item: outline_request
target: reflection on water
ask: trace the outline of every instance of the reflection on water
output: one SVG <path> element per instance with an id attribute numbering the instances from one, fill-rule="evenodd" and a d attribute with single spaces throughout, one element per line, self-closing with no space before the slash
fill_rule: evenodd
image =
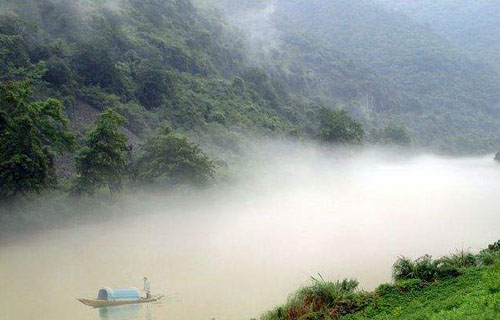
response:
<path id="1" fill-rule="evenodd" d="M 156 305 L 144 305 L 137 304 L 131 305 L 104 308 L 94 309 L 98 310 L 99 320 L 148 320 L 153 320 L 153 310 Z M 159 303 L 155 304 L 158 305 Z"/>
<path id="2" fill-rule="evenodd" d="M 274 158 L 270 152 L 263 161 L 256 160 L 254 174 L 248 174 L 242 185 L 188 196 L 186 200 L 166 201 L 161 196 L 129 195 L 138 205 L 126 209 L 137 216 L 21 237 L 0 245 L 0 319 L 39 319 L 62 320 L 94 320 L 112 319 L 143 320 L 250 319 L 284 301 L 289 293 L 319 272 L 326 278 L 356 277 L 367 290 L 390 278 L 390 268 L 397 256 L 403 254 L 414 257 L 427 253 L 440 256 L 463 246 L 476 250 L 499 238 L 500 213 L 500 167 L 489 158 L 453 159 L 428 156 L 409 158 L 394 158 L 390 155 L 369 154 L 352 159 L 342 160 L 303 150 Z M 154 294 L 163 294 L 170 298 L 159 303 L 98 310 L 83 305 L 75 298 L 93 298 L 100 287 L 141 287 L 144 275 L 150 279 Z"/>
<path id="3" fill-rule="evenodd" d="M 139 319 L 139 315 L 142 306 L 138 305 L 128 305 L 126 306 L 113 307 L 105 308 L 98 308 L 99 312 L 100 320 L 132 320 Z M 148 312 L 149 316 L 145 319 L 150 320 L 151 318 L 151 313 L 148 307 Z"/>

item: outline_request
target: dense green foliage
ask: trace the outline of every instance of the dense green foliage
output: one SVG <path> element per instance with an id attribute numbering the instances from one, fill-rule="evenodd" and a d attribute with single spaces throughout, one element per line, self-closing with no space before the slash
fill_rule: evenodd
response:
<path id="1" fill-rule="evenodd" d="M 316 118 L 321 106 L 340 106 L 362 122 L 366 130 L 384 128 L 393 123 L 403 123 L 413 135 L 412 142 L 426 147 L 449 152 L 490 152 L 499 142 L 497 124 L 500 100 L 500 76 L 478 59 L 474 59 L 429 29 L 378 3 L 360 0 L 352 1 L 277 1 L 269 11 L 269 1 L 216 1 L 221 10 L 216 10 L 210 1 L 197 1 L 197 8 L 189 0 L 143 1 L 132 0 L 110 1 L 84 0 L 69 2 L 59 0 L 27 1 L 1 0 L 0 6 L 5 9 L 0 20 L 0 41 L 9 45 L 2 46 L 2 78 L 43 76 L 36 83 L 36 95 L 59 97 L 71 113 L 83 102 L 99 109 L 113 107 L 129 120 L 126 127 L 139 137 L 152 132 L 163 122 L 204 144 L 223 149 L 237 150 L 238 139 L 250 133 L 310 137 L 318 137 Z M 383 137 L 381 144 L 394 141 Z M 404 139 L 397 144 L 407 144 L 408 139 Z"/>
<path id="2" fill-rule="evenodd" d="M 54 161 L 57 154 L 71 150 L 75 138 L 68 130 L 68 120 L 64 117 L 62 104 L 57 99 L 48 99 L 44 101 L 34 102 L 30 101 L 32 93 L 30 84 L 26 81 L 20 82 L 8 82 L 0 85 L 0 199 L 9 198 L 21 194 L 25 194 L 42 191 L 43 189 L 56 186 L 57 180 Z"/>
<path id="3" fill-rule="evenodd" d="M 231 0 L 221 1 L 227 12 L 243 30 L 248 30 L 251 36 L 260 40 L 257 44 L 267 49 L 256 55 L 270 73 L 284 82 L 287 87 L 317 101 L 334 101 L 363 121 L 368 133 L 372 127 L 384 127 L 391 123 L 404 123 L 415 136 L 412 141 L 427 148 L 455 153 L 492 151 L 500 144 L 498 126 L 500 99 L 500 74 L 474 51 L 473 55 L 454 45 L 438 33 L 398 12 L 375 1 L 359 0 L 317 0 L 313 1 L 293 0 L 274 1 L 271 6 L 269 1 Z M 487 30 L 496 28 L 498 24 L 492 19 L 488 19 L 483 30 L 475 29 L 475 33 L 489 38 Z M 429 11 L 433 11 L 433 4 L 423 0 L 425 6 Z M 415 1 L 396 1 L 411 3 Z M 265 24 L 259 28 L 259 23 Z"/>
<path id="4" fill-rule="evenodd" d="M 400 256 L 393 267 L 394 284 L 381 284 L 372 294 L 357 290 L 358 283 L 355 279 L 332 282 L 313 278 L 313 283 L 300 289 L 290 297 L 287 303 L 262 316 L 262 320 L 320 319 L 324 320 L 345 319 L 445 319 L 498 319 L 500 313 L 500 241 L 475 254 L 462 250 L 436 260 L 427 255 L 415 260 Z"/>
<path id="5" fill-rule="evenodd" d="M 185 182 L 190 182 L 196 184 L 204 184 L 213 178 L 215 173 L 215 167 L 213 163 L 203 151 L 195 144 L 189 142 L 186 137 L 180 136 L 173 134 L 169 128 L 165 128 L 152 137 L 147 140 L 143 147 L 144 154 L 136 161 L 135 165 L 136 175 L 138 179 L 150 182 L 162 178 L 174 183 Z"/>
<path id="6" fill-rule="evenodd" d="M 366 142 L 406 146 L 414 144 L 430 149 L 454 153 L 490 152 L 500 144 L 500 75 L 480 59 L 475 59 L 443 38 L 443 34 L 436 32 L 379 3 L 362 0 L 270 1 L 228 0 L 224 1 L 156 0 L 0 0 L 0 81 L 7 83 L 26 78 L 33 84 L 33 100 L 61 101 L 75 133 L 82 136 L 98 115 L 110 109 L 124 116 L 123 131 L 134 146 L 132 158 L 138 159 L 153 172 L 151 151 L 145 152 L 158 137 L 149 139 L 158 129 L 167 126 L 177 133 L 166 139 L 173 143 L 182 134 L 203 147 L 209 154 L 231 156 L 240 152 L 243 140 L 255 136 L 314 139 L 335 143 L 361 143 L 367 131 Z M 192 174 L 175 174 L 165 169 L 140 179 L 149 181 L 168 176 L 173 179 L 206 180 L 214 173 L 205 165 L 206 176 L 195 173 L 203 162 L 201 150 L 191 151 L 201 157 L 196 165 L 184 166 L 184 171 L 193 170 Z M 35 191 L 40 191 L 56 179 L 53 164 L 45 177 L 39 176 Z M 103 183 L 80 182 L 81 191 Z M 65 176 L 73 175 L 74 171 L 67 162 L 63 167 Z M 81 165 L 85 155 L 80 151 L 76 163 Z M 56 147 L 46 159 L 54 159 Z M 80 140 L 89 149 L 89 141 Z M 138 148 L 147 140 L 145 149 Z M 81 180 L 82 167 L 77 170 Z"/>
<path id="7" fill-rule="evenodd" d="M 361 124 L 355 120 L 344 110 L 333 111 L 326 109 L 322 109 L 320 116 L 320 137 L 321 141 L 329 143 L 339 143 L 343 144 L 347 143 L 351 144 L 356 143 L 361 143 L 363 140 L 364 132 Z"/>
<path id="8" fill-rule="evenodd" d="M 83 147 L 79 150 L 75 158 L 76 176 L 72 190 L 73 193 L 78 195 L 87 194 L 92 194 L 102 186 L 107 185 L 112 194 L 121 190 L 123 177 L 126 167 L 127 137 L 119 132 L 119 127 L 125 122 L 124 118 L 112 110 L 108 110 L 99 116 L 96 122 L 95 127 L 86 134 Z"/>
<path id="9" fill-rule="evenodd" d="M 174 130 L 187 132 L 198 139 L 217 146 L 221 133 L 228 136 L 230 131 L 265 132 L 276 134 L 287 134 L 308 121 L 303 111 L 316 108 L 313 104 L 281 91 L 278 84 L 269 79 L 266 73 L 248 63 L 243 37 L 220 17 L 212 13 L 201 14 L 188 0 L 145 1 L 133 0 L 112 1 L 84 0 L 67 2 L 54 0 L 28 1 L 1 0 L 0 5 L 4 9 L 0 18 L 0 36 L 13 43 L 3 50 L 3 78 L 30 77 L 29 71 L 39 65 L 46 67 L 43 76 L 36 83 L 38 95 L 61 97 L 70 112 L 84 103 L 101 110 L 112 106 L 130 120 L 127 128 L 139 135 L 155 130 L 159 122 L 167 122 Z M 131 118 L 142 118 L 139 122 Z"/>

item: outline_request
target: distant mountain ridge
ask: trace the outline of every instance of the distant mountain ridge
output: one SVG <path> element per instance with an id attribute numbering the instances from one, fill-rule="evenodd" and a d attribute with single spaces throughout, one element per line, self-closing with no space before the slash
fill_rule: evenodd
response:
<path id="1" fill-rule="evenodd" d="M 267 55 L 266 68 L 304 95 L 325 100 L 348 108 L 368 125 L 378 125 L 389 122 L 403 122 L 412 129 L 420 144 L 426 147 L 456 151 L 476 148 L 485 150 L 499 144 L 500 88 L 500 75 L 484 57 L 472 55 L 429 26 L 391 7 L 391 4 L 361 0 L 315 0 L 311 1 L 293 0 L 277 0 L 273 1 L 258 1 L 253 8 L 265 8 L 265 4 L 273 7 L 273 26 L 280 36 L 281 48 L 271 55 Z M 227 15 L 232 16 L 238 3 L 246 11 L 253 1 L 237 1 L 225 0 L 222 5 L 228 4 Z M 240 28 L 244 30 L 253 29 L 241 23 Z M 396 1 L 401 7 L 405 1 Z"/>

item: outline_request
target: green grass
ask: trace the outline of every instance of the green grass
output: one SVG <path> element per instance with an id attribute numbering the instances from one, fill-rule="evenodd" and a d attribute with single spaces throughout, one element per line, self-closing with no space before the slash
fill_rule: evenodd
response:
<path id="1" fill-rule="evenodd" d="M 421 289 L 411 289 L 406 292 L 394 286 L 390 286 L 376 293 L 376 298 L 363 311 L 340 318 L 344 320 L 379 319 L 387 320 L 391 319 L 420 320 L 426 319 L 439 320 L 468 319 L 481 320 L 500 319 L 500 269 L 493 267 L 474 267 L 466 270 L 464 274 L 458 277 L 444 280 L 429 285 Z"/>
<path id="2" fill-rule="evenodd" d="M 500 240 L 475 254 L 463 249 L 437 259 L 427 255 L 414 260 L 403 256 L 399 257 L 393 266 L 393 283 L 381 285 L 372 292 L 365 292 L 358 289 L 358 282 L 354 279 L 333 282 L 315 278 L 309 286 L 302 287 L 288 299 L 287 303 L 262 316 L 260 320 L 354 320 L 371 319 L 390 320 L 394 319 L 417 320 L 487 320 L 500 319 Z"/>

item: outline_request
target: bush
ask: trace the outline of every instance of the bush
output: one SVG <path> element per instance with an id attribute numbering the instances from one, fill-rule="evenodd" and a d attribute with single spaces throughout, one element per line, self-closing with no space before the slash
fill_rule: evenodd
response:
<path id="1" fill-rule="evenodd" d="M 443 257 L 437 260 L 438 273 L 438 278 L 441 279 L 459 276 L 462 272 L 465 269 L 476 265 L 478 259 L 475 255 L 470 252 L 466 250 L 462 249 L 463 250 L 458 250 L 454 253 Z"/>
<path id="2" fill-rule="evenodd" d="M 489 265 L 500 264 L 500 240 L 490 245 L 489 244 L 488 248 L 481 251 L 480 252 L 477 258 L 479 264 L 488 266 Z"/>
<path id="3" fill-rule="evenodd" d="M 400 256 L 393 265 L 392 270 L 392 274 L 393 280 L 397 281 L 409 279 L 415 279 L 416 277 L 415 268 L 415 264 L 413 260 L 409 258 L 402 256 Z"/>
<path id="4" fill-rule="evenodd" d="M 478 257 L 478 260 L 480 264 L 486 266 L 490 266 L 496 264 L 500 264 L 500 251 L 496 251 L 483 250 L 479 253 Z"/>
<path id="5" fill-rule="evenodd" d="M 486 250 L 493 251 L 500 251 L 500 240 L 496 241 L 495 243 L 488 245 L 488 249 Z"/>
<path id="6" fill-rule="evenodd" d="M 463 268 L 470 267 L 475 265 L 477 259 L 475 255 L 470 252 L 466 250 L 462 249 L 463 250 L 458 250 L 454 253 L 447 256 L 445 256 L 438 260 L 439 264 L 445 267 L 448 266 L 448 267 Z"/>
<path id="7" fill-rule="evenodd" d="M 438 270 L 437 262 L 432 260 L 432 257 L 428 255 L 425 255 L 415 260 L 411 259 L 403 256 L 398 259 L 393 266 L 393 279 L 397 281 L 415 279 L 419 279 L 423 281 L 430 282 L 437 280 Z"/>
<path id="8" fill-rule="evenodd" d="M 488 250 L 484 250 L 477 256 L 466 250 L 462 249 L 434 261 L 430 255 L 425 255 L 415 260 L 402 256 L 397 259 L 393 266 L 393 277 L 394 281 L 398 281 L 416 279 L 427 282 L 431 282 L 447 278 L 460 276 L 466 268 L 474 267 L 479 263 L 486 265 L 491 265 L 496 261 L 500 261 L 500 252 L 496 253 Z M 498 248 L 493 245 L 490 248 Z"/>
<path id="9" fill-rule="evenodd" d="M 363 309 L 369 301 L 371 296 L 363 292 L 358 290 L 359 281 L 352 279 L 345 279 L 341 281 L 325 281 L 319 274 L 319 278 L 312 277 L 312 285 L 301 288 L 295 293 L 285 306 L 280 307 L 262 317 L 264 320 L 287 319 L 337 319 L 342 316 L 354 313 Z"/>

